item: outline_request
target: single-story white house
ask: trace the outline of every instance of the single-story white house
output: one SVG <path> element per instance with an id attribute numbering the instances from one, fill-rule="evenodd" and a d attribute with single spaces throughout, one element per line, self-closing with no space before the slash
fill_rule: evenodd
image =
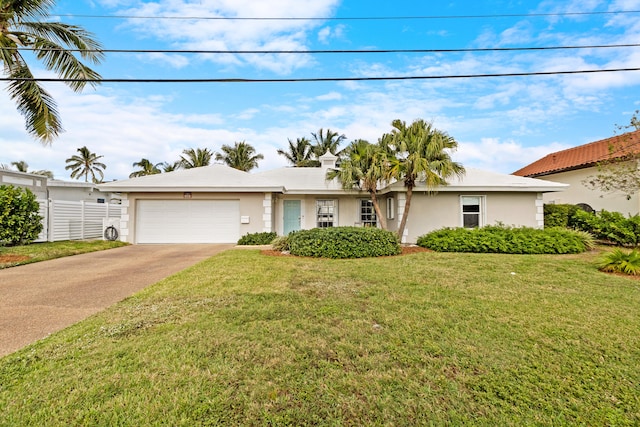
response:
<path id="1" fill-rule="evenodd" d="M 640 154 L 640 131 L 634 131 L 556 152 L 551 153 L 516 171 L 514 175 L 570 184 L 569 190 L 559 193 L 545 193 L 543 197 L 544 203 L 557 204 L 579 204 L 586 208 L 590 208 L 596 211 L 604 210 L 620 212 L 625 215 L 634 215 L 640 213 L 640 196 L 637 192 L 629 196 L 620 190 L 606 191 L 588 186 L 588 182 L 599 173 L 599 163 L 622 158 L 623 156 Z M 626 170 L 639 167 L 634 159 L 620 165 Z M 608 167 L 616 168 L 615 164 Z"/>
<path id="2" fill-rule="evenodd" d="M 368 193 L 356 190 L 344 190 L 338 181 L 326 181 L 326 169 L 335 167 L 337 157 L 327 154 L 320 158 L 323 167 L 300 168 L 288 167 L 254 173 L 243 172 L 220 164 L 100 184 L 102 191 L 122 193 L 119 239 L 132 243 L 235 243 L 244 233 L 273 232 L 283 236 L 294 230 L 336 226 L 368 226 L 378 224 Z M 471 169 L 467 169 L 465 176 L 439 188 L 436 195 L 427 194 L 425 186 L 415 187 L 403 243 L 414 243 L 420 235 L 443 227 L 480 226 L 498 223 L 517 226 L 544 227 L 542 193 L 565 190 L 568 185 L 535 179 Z M 382 188 L 379 199 L 390 230 L 397 230 L 404 211 L 407 190 L 398 182 Z"/>

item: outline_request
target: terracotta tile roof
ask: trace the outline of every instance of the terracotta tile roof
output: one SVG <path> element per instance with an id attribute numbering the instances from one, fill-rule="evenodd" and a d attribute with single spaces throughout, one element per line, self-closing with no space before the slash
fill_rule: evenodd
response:
<path id="1" fill-rule="evenodd" d="M 638 130 L 564 150 L 552 153 L 514 172 L 513 175 L 532 177 L 542 176 L 554 173 L 584 168 L 592 166 L 598 162 L 609 159 L 619 158 L 631 153 L 636 154 L 640 154 L 640 130 Z"/>

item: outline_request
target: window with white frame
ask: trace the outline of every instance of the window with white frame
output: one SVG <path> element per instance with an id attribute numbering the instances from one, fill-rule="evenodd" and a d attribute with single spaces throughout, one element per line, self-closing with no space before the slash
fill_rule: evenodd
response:
<path id="1" fill-rule="evenodd" d="M 370 199 L 360 199 L 360 210 L 359 215 L 360 223 L 365 227 L 377 227 L 377 219 L 373 203 Z"/>
<path id="2" fill-rule="evenodd" d="M 484 219 L 483 214 L 484 208 L 483 204 L 484 200 L 483 196 L 461 196 L 462 224 L 463 227 L 468 228 L 474 228 L 484 226 Z"/>
<path id="3" fill-rule="evenodd" d="M 337 200 L 316 200 L 316 227 L 321 228 L 332 227 L 336 225 L 337 217 Z"/>
<path id="4" fill-rule="evenodd" d="M 394 219 L 395 217 L 395 201 L 393 197 L 388 197 L 386 200 L 386 213 L 387 219 Z"/>

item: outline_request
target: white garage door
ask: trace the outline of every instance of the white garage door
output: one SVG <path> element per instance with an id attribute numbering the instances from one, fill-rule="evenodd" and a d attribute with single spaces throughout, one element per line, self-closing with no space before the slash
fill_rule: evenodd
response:
<path id="1" fill-rule="evenodd" d="M 140 200 L 137 202 L 136 239 L 137 243 L 236 243 L 240 236 L 240 217 L 238 200 Z"/>

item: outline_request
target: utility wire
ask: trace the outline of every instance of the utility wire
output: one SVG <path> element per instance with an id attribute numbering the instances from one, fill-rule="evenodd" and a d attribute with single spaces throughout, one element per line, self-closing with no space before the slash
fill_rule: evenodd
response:
<path id="1" fill-rule="evenodd" d="M 640 13 L 640 10 L 621 10 L 617 11 L 568 12 L 544 13 L 497 14 L 475 15 L 436 15 L 414 16 L 379 16 L 357 17 L 232 17 L 210 16 L 150 16 L 128 15 L 100 15 L 78 14 L 50 14 L 50 16 L 84 18 L 107 19 L 156 19 L 179 20 L 224 20 L 247 21 L 375 21 L 398 20 L 425 20 L 448 19 L 474 19 L 528 17 L 550 17 L 573 16 L 609 15 L 628 14 L 635 14 Z"/>
<path id="2" fill-rule="evenodd" d="M 640 71 L 640 68 L 618 68 L 614 69 L 603 69 L 581 70 L 513 73 L 479 74 L 449 75 L 421 76 L 397 76 L 375 77 L 338 77 L 316 78 L 289 78 L 265 79 L 219 78 L 159 79 L 135 79 L 115 78 L 93 79 L 55 78 L 0 78 L 0 81 L 24 81 L 57 82 L 122 83 L 273 83 L 326 82 L 349 81 L 387 81 L 410 80 L 426 80 L 472 78 L 510 77 L 562 75 L 619 72 Z"/>
<path id="3" fill-rule="evenodd" d="M 536 51 L 557 50 L 598 49 L 617 48 L 640 47 L 640 44 L 615 44 L 611 45 L 593 45 L 569 46 L 524 47 L 486 48 L 462 48 L 440 49 L 373 49 L 351 50 L 192 50 L 148 49 L 78 49 L 46 48 L 26 48 L 18 47 L 2 48 L 2 50 L 37 51 L 39 52 L 48 51 L 87 52 L 118 53 L 173 53 L 196 54 L 369 54 L 392 53 L 457 53 L 480 52 Z"/>

